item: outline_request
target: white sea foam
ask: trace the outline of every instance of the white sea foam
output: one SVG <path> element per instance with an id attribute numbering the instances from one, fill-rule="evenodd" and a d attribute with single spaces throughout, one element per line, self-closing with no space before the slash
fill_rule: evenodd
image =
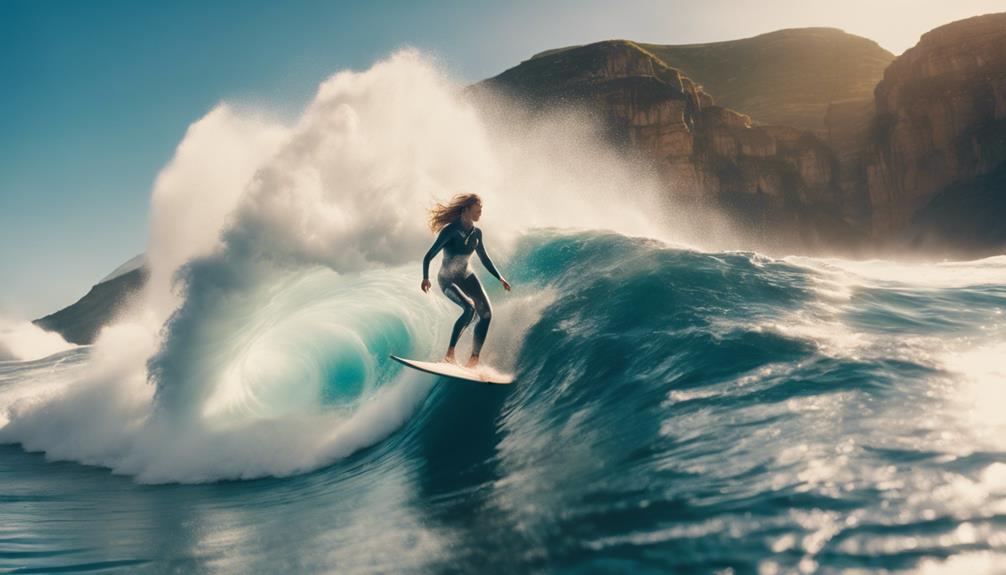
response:
<path id="1" fill-rule="evenodd" d="M 840 277 L 843 287 L 868 282 L 874 285 L 878 282 L 902 283 L 916 287 L 951 288 L 973 286 L 987 284 L 1001 284 L 1006 276 L 1006 256 L 996 256 L 974 261 L 949 261 L 929 263 L 898 262 L 886 260 L 846 260 L 834 258 L 814 258 L 798 256 L 791 256 L 783 259 L 795 264 L 814 269 L 831 277 Z M 838 287 L 837 291 L 845 291 Z"/>

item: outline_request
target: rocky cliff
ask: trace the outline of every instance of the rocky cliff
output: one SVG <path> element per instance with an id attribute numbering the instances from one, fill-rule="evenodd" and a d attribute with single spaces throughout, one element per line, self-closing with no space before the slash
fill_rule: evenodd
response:
<path id="1" fill-rule="evenodd" d="M 722 42 L 686 45 L 641 45 L 669 65 L 679 69 L 701 85 L 723 106 L 742 111 L 759 124 L 781 124 L 815 132 L 824 129 L 824 121 L 829 103 L 853 100 L 872 100 L 873 90 L 894 56 L 875 42 L 834 28 L 815 27 L 780 30 L 748 38 Z"/>
<path id="2" fill-rule="evenodd" d="M 799 244 L 802 251 L 854 251 L 861 247 L 933 249 L 968 256 L 1002 252 L 1003 179 L 1006 157 L 1006 14 L 991 14 L 947 24 L 924 35 L 918 45 L 894 60 L 874 43 L 831 29 L 786 30 L 739 41 L 690 46 L 642 45 L 626 41 L 611 41 L 544 52 L 481 84 L 544 107 L 575 103 L 602 116 L 613 140 L 654 159 L 670 191 L 678 200 L 707 202 L 719 205 L 749 229 L 756 249 Z M 723 90 L 738 107 L 723 107 L 711 85 Z M 890 61 L 871 98 L 865 88 L 879 79 L 879 70 Z M 789 126 L 767 120 L 786 118 Z"/>
<path id="3" fill-rule="evenodd" d="M 481 87 L 504 92 L 539 108 L 574 104 L 600 113 L 614 142 L 652 157 L 672 194 L 680 201 L 714 204 L 731 213 L 756 241 L 755 247 L 768 248 L 798 241 L 808 249 L 838 243 L 853 244 L 858 236 L 852 222 L 844 217 L 838 158 L 833 150 L 814 133 L 780 125 L 756 125 L 748 115 L 720 106 L 695 82 L 637 43 L 618 40 L 543 53 L 483 83 Z"/>
<path id="4" fill-rule="evenodd" d="M 871 209 L 873 238 L 878 241 L 908 241 L 917 246 L 937 247 L 943 245 L 957 250 L 998 252 L 1005 246 L 994 239 L 1002 236 L 1005 190 L 1001 185 L 1006 157 L 1006 13 L 976 17 L 948 24 L 924 34 L 918 44 L 893 61 L 875 91 L 876 116 L 872 120 L 865 175 Z M 941 220 L 940 213 L 954 214 L 954 224 Z M 989 209 L 999 209 L 993 221 L 987 221 Z M 966 225 L 968 218 L 974 218 L 973 226 Z"/>
<path id="5" fill-rule="evenodd" d="M 830 101 L 872 100 L 874 88 L 895 56 L 873 41 L 832 28 L 798 28 L 781 30 L 737 40 L 685 45 L 636 44 L 667 65 L 676 69 L 704 87 L 722 106 L 744 111 L 755 124 L 779 124 L 817 131 L 824 129 L 824 120 Z M 576 46 L 551 50 L 532 56 L 531 60 L 555 58 L 564 52 L 584 47 Z"/>
<path id="6" fill-rule="evenodd" d="M 67 341 L 79 345 L 92 344 L 101 328 L 110 323 L 118 312 L 128 303 L 129 298 L 140 291 L 148 279 L 149 273 L 145 267 L 139 267 L 105 280 L 95 285 L 79 300 L 73 304 L 33 322 L 41 328 L 58 333 Z"/>

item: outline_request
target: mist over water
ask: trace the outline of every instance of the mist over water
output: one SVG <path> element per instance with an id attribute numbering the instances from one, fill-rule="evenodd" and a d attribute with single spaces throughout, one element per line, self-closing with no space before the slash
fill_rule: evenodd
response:
<path id="1" fill-rule="evenodd" d="M 0 493 L 0 569 L 275 571 L 475 571 L 714 571 L 744 573 L 872 571 L 994 572 L 1006 553 L 1006 418 L 1002 417 L 1006 255 L 969 263 L 917 264 L 796 257 L 775 259 L 747 251 L 715 214 L 691 212 L 674 204 L 648 169 L 600 143 L 596 124 L 572 110 L 531 121 L 506 101 L 482 106 L 420 53 L 405 50 L 363 72 L 340 72 L 322 83 L 315 98 L 293 123 L 223 103 L 192 125 L 152 189 L 147 288 L 92 347 L 78 348 L 18 324 L 0 331 L 0 439 L 0 474 L 11 479 Z M 420 260 L 434 238 L 426 226 L 426 209 L 458 192 L 480 193 L 487 249 L 515 289 L 508 294 L 480 271 L 495 310 L 483 360 L 517 377 L 509 389 L 464 385 L 399 367 L 387 354 L 438 357 L 458 310 L 436 290 L 422 294 Z"/>

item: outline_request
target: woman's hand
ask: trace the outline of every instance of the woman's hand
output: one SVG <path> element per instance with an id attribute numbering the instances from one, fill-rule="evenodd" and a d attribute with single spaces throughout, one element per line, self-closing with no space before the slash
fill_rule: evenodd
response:
<path id="1" fill-rule="evenodd" d="M 422 281 L 421 285 L 421 289 L 424 293 L 428 292 L 431 286 L 431 283 L 429 279 L 424 278 Z"/>
<path id="2" fill-rule="evenodd" d="M 501 278 L 500 280 L 503 286 L 506 291 L 511 291 L 511 287 L 510 285 L 506 280 Z"/>

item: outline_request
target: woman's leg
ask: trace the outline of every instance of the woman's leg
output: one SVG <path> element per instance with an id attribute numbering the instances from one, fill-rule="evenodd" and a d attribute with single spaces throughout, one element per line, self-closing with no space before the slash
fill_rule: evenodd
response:
<path id="1" fill-rule="evenodd" d="M 456 283 L 441 283 L 442 290 L 447 297 L 462 308 L 462 313 L 456 321 L 453 327 L 448 350 L 444 360 L 450 361 L 454 361 L 454 349 L 463 331 L 471 322 L 476 311 L 476 306 L 472 301 Z"/>
<path id="2" fill-rule="evenodd" d="M 481 284 L 476 275 L 472 274 L 466 277 L 460 284 L 462 290 L 474 304 L 474 311 L 480 317 L 474 329 L 472 355 L 467 365 L 471 367 L 477 365 L 480 352 L 486 337 L 492 317 L 492 309 L 488 298 Z"/>

